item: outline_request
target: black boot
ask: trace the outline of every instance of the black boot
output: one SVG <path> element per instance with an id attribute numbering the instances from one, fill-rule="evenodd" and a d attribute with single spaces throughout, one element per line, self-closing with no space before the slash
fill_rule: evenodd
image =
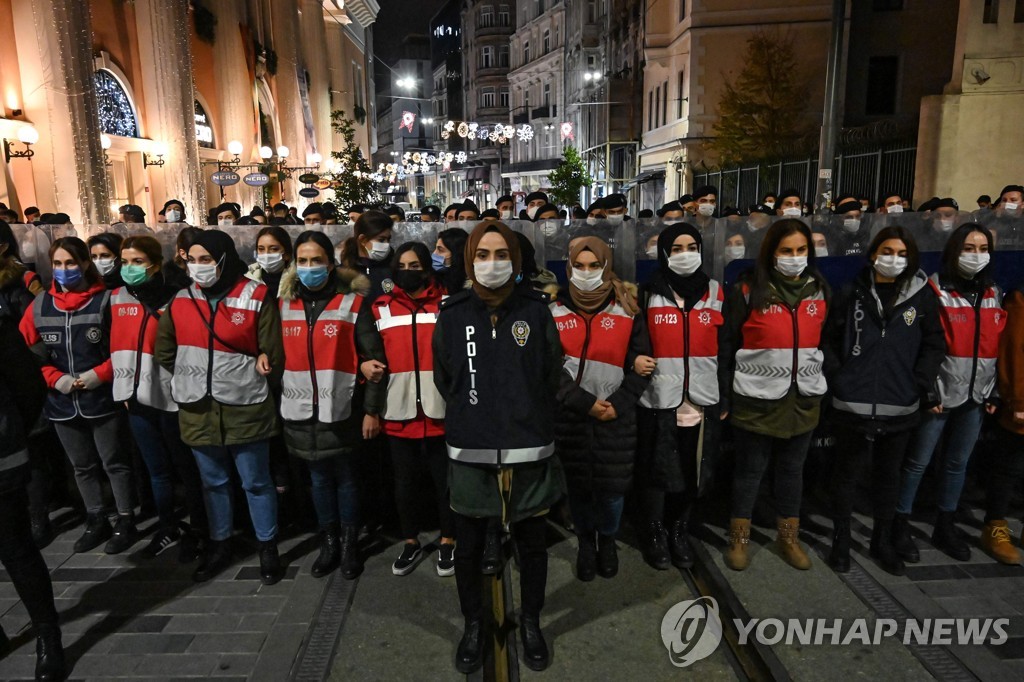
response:
<path id="1" fill-rule="evenodd" d="M 48 510 L 44 509 L 39 510 L 33 509 L 30 510 L 31 524 L 31 530 L 33 541 L 38 549 L 42 549 L 48 546 L 53 540 L 54 536 L 49 518 Z"/>
<path id="2" fill-rule="evenodd" d="M 669 552 L 667 533 L 661 521 L 655 521 L 650 523 L 645 530 L 642 551 L 644 559 L 649 565 L 658 570 L 667 570 L 671 564 L 671 560 Z"/>
<path id="3" fill-rule="evenodd" d="M 617 547 L 614 536 L 599 534 L 598 540 L 597 568 L 599 575 L 606 579 L 614 577 L 618 573 L 619 561 L 617 553 Z"/>
<path id="4" fill-rule="evenodd" d="M 267 541 L 261 541 L 259 549 L 260 573 L 261 582 L 267 586 L 276 584 L 283 578 L 284 572 L 280 560 L 276 539 Z"/>
<path id="5" fill-rule="evenodd" d="M 315 577 L 319 578 L 329 574 L 340 565 L 340 532 L 338 523 L 332 523 L 322 531 L 322 535 L 318 557 L 314 562 L 311 568 L 311 574 Z"/>
<path id="6" fill-rule="evenodd" d="M 955 512 L 948 512 L 940 511 L 936 523 L 932 537 L 933 546 L 958 561 L 968 561 L 971 556 L 970 548 L 955 524 Z"/>
<path id="7" fill-rule="evenodd" d="M 463 674 L 470 674 L 477 671 L 483 664 L 484 650 L 483 621 L 480 617 L 473 619 L 466 619 L 464 632 L 457 649 L 455 663 L 456 670 Z"/>
<path id="8" fill-rule="evenodd" d="M 73 548 L 76 553 L 82 553 L 91 551 L 109 539 L 112 533 L 112 527 L 104 514 L 100 513 L 98 514 L 90 514 L 87 516 L 84 533 L 75 543 Z"/>
<path id="9" fill-rule="evenodd" d="M 481 572 L 486 575 L 492 575 L 497 573 L 501 570 L 502 556 L 501 529 L 488 527 L 481 561 Z"/>
<path id="10" fill-rule="evenodd" d="M 129 549 L 136 542 L 138 534 L 134 521 L 133 515 L 129 513 L 127 514 L 118 514 L 117 518 L 113 527 L 112 536 L 105 546 L 104 551 L 107 554 L 113 555 L 121 553 Z"/>
<path id="11" fill-rule="evenodd" d="M 585 582 L 590 582 L 595 578 L 597 569 L 596 563 L 597 559 L 597 548 L 595 542 L 595 535 L 593 531 L 586 533 L 582 533 L 578 535 L 578 542 L 579 544 L 576 565 L 577 576 L 580 581 Z"/>
<path id="12" fill-rule="evenodd" d="M 910 529 L 909 518 L 907 514 L 897 513 L 893 519 L 892 524 L 892 544 L 898 556 L 904 561 L 910 563 L 918 563 L 920 559 L 919 551 L 911 536 Z"/>
<path id="13" fill-rule="evenodd" d="M 362 573 L 364 566 L 358 542 L 359 527 L 354 524 L 343 524 L 341 528 L 340 549 L 340 566 L 342 575 L 346 580 L 351 580 L 357 577 Z"/>
<path id="14" fill-rule="evenodd" d="M 527 667 L 535 671 L 542 671 L 550 665 L 550 654 L 539 625 L 539 616 L 528 616 L 524 614 L 520 618 L 520 633 L 523 650 L 523 658 Z"/>
<path id="15" fill-rule="evenodd" d="M 834 529 L 831 550 L 827 561 L 836 573 L 847 573 L 850 569 L 850 545 L 851 541 L 850 520 L 849 518 L 833 520 Z"/>
<path id="16" fill-rule="evenodd" d="M 193 575 L 194 582 L 204 582 L 210 580 L 230 566 L 232 559 L 229 541 L 212 541 L 208 542 L 205 554 L 200 559 L 200 563 Z"/>
<path id="17" fill-rule="evenodd" d="M 897 576 L 905 575 L 905 564 L 898 554 L 893 543 L 891 521 L 875 519 L 870 546 L 870 555 L 877 560 L 880 566 L 886 571 Z"/>
<path id="18" fill-rule="evenodd" d="M 673 525 L 671 531 L 668 536 L 668 541 L 672 564 L 677 568 L 686 569 L 691 568 L 694 564 L 694 554 L 689 542 L 688 523 L 680 518 Z"/>
<path id="19" fill-rule="evenodd" d="M 37 660 L 35 670 L 35 679 L 42 681 L 58 681 L 66 679 L 66 669 L 64 652 L 61 640 L 61 633 L 59 627 L 54 625 L 40 625 L 37 629 Z"/>
<path id="20" fill-rule="evenodd" d="M 183 564 L 190 563 L 203 556 L 206 550 L 208 542 L 205 531 L 201 532 L 186 524 L 182 524 L 180 528 L 181 538 L 179 544 L 178 561 Z"/>

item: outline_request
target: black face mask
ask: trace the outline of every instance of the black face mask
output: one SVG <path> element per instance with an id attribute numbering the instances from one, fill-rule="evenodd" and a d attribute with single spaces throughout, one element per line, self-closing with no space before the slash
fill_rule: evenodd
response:
<path id="1" fill-rule="evenodd" d="M 400 270 L 393 273 L 392 278 L 396 286 L 410 294 L 419 290 L 426 284 L 428 273 L 421 270 Z"/>

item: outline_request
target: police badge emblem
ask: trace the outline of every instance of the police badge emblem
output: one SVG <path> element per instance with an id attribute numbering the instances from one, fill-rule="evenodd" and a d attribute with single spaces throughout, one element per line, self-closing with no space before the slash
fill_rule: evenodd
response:
<path id="1" fill-rule="evenodd" d="M 914 322 L 917 316 L 917 312 L 915 307 L 912 306 L 903 312 L 903 318 L 907 326 L 911 326 Z"/>
<path id="2" fill-rule="evenodd" d="M 526 345 L 530 332 L 530 328 L 526 321 L 516 321 L 512 326 L 512 334 L 518 346 L 523 347 Z"/>
<path id="3" fill-rule="evenodd" d="M 393 290 L 395 285 L 392 279 L 388 278 L 382 281 L 382 289 L 385 294 L 390 294 Z"/>
<path id="4" fill-rule="evenodd" d="M 86 338 L 89 342 L 94 344 L 99 343 L 102 339 L 102 330 L 98 327 L 92 327 L 87 330 L 86 334 Z"/>

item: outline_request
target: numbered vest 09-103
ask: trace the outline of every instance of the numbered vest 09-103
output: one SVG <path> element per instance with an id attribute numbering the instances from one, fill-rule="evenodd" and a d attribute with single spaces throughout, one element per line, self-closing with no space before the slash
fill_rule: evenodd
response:
<path id="1" fill-rule="evenodd" d="M 383 340 L 388 367 L 387 401 L 383 416 L 385 420 L 400 421 L 415 419 L 420 408 L 426 417 L 434 419 L 443 419 L 445 415 L 445 402 L 434 384 L 432 339 L 440 307 L 439 303 L 432 303 L 412 309 L 403 301 L 389 295 L 375 300 L 372 310 L 378 330 Z"/>
<path id="2" fill-rule="evenodd" d="M 322 423 L 334 423 L 343 421 L 351 415 L 359 361 L 355 340 L 355 323 L 364 298 L 356 294 L 339 294 L 331 299 L 315 321 L 309 323 L 302 300 L 280 301 L 282 333 L 285 356 L 285 367 L 282 383 L 281 415 L 287 421 L 302 421 L 315 420 Z"/>
<path id="3" fill-rule="evenodd" d="M 996 383 L 996 364 L 998 353 L 999 338 L 1007 323 L 1007 314 L 1001 305 L 1002 294 L 997 286 L 988 287 L 982 294 L 977 306 L 955 289 L 942 287 L 937 272 L 929 280 L 937 295 L 940 305 L 940 318 L 946 338 L 947 354 L 941 365 L 937 382 L 939 395 L 944 409 L 956 408 L 969 400 L 981 404 L 991 395 Z"/>
<path id="4" fill-rule="evenodd" d="M 820 288 L 817 293 L 800 301 L 794 310 L 782 303 L 773 303 L 760 310 L 752 309 L 742 328 L 743 347 L 736 352 L 733 388 L 740 395 L 757 399 L 777 400 L 785 396 L 794 382 L 801 396 L 824 396 L 827 386 L 822 370 L 823 354 L 819 348 L 826 314 L 826 302 Z"/>
<path id="5" fill-rule="evenodd" d="M 157 363 L 154 354 L 160 312 L 153 314 L 123 286 L 111 292 L 111 357 L 113 368 L 113 399 L 119 402 L 135 399 L 139 404 L 165 411 L 176 412 L 178 408 L 171 395 L 172 374 Z"/>
<path id="6" fill-rule="evenodd" d="M 623 366 L 627 356 L 634 319 L 618 303 L 613 303 L 588 319 L 567 307 L 563 302 L 555 301 L 550 307 L 561 341 L 564 360 L 563 365 L 579 386 L 601 400 L 605 400 L 621 386 L 624 376 Z"/>
<path id="7" fill-rule="evenodd" d="M 648 299 L 646 317 L 653 353 L 657 363 L 650 383 L 640 399 L 641 406 L 654 409 L 677 409 L 687 399 L 693 404 L 706 407 L 717 404 L 720 399 L 717 373 L 718 367 L 718 333 L 724 321 L 722 310 L 724 299 L 721 287 L 717 281 L 710 280 L 708 290 L 690 311 L 680 308 L 674 300 L 659 294 L 652 294 Z"/>
<path id="8" fill-rule="evenodd" d="M 267 380 L 257 372 L 259 316 L 268 291 L 265 285 L 243 277 L 217 305 L 214 313 L 201 289 L 195 283 L 179 292 L 171 302 L 170 308 L 178 344 L 172 386 L 173 399 L 180 404 L 194 403 L 208 396 L 225 405 L 238 406 L 259 404 L 269 396 Z"/>

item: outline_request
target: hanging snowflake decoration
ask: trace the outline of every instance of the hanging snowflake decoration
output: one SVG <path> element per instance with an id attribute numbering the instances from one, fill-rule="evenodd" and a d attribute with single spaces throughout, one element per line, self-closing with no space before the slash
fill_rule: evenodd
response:
<path id="1" fill-rule="evenodd" d="M 528 142 L 532 140 L 534 136 L 534 131 L 531 125 L 527 124 L 523 124 L 516 132 L 518 139 L 523 142 Z"/>
<path id="2" fill-rule="evenodd" d="M 464 138 L 469 135 L 469 128 L 468 124 L 464 122 L 460 122 L 458 126 L 458 132 L 459 136 Z"/>
<path id="3" fill-rule="evenodd" d="M 463 151 L 460 151 L 455 154 L 455 161 L 461 164 L 466 162 L 467 158 L 467 154 Z"/>
<path id="4" fill-rule="evenodd" d="M 455 121 L 448 120 L 445 124 L 443 130 L 446 131 L 450 132 L 454 130 L 456 125 Z"/>
<path id="5" fill-rule="evenodd" d="M 560 127 L 561 141 L 565 141 L 567 139 L 574 140 L 573 125 L 571 122 L 563 122 Z"/>
<path id="6" fill-rule="evenodd" d="M 429 154 L 426 158 L 426 162 L 428 165 L 432 165 L 436 164 L 437 160 L 436 156 L 432 154 Z"/>
<path id="7" fill-rule="evenodd" d="M 444 139 L 449 139 L 450 137 L 450 132 L 447 130 L 443 130 L 441 133 L 441 137 Z"/>
<path id="8" fill-rule="evenodd" d="M 479 124 L 475 122 L 471 122 L 470 124 L 469 122 L 469 131 L 470 135 L 474 135 L 476 131 L 479 126 Z"/>
<path id="9" fill-rule="evenodd" d="M 515 134 L 515 130 L 514 126 L 506 125 L 503 129 L 503 133 L 504 137 L 509 138 L 513 137 Z"/>
<path id="10" fill-rule="evenodd" d="M 455 156 L 450 152 L 448 152 L 444 154 L 444 162 L 450 164 Z"/>
<path id="11" fill-rule="evenodd" d="M 496 142 L 498 140 L 499 134 L 496 129 L 490 133 L 488 137 L 492 142 Z"/>

